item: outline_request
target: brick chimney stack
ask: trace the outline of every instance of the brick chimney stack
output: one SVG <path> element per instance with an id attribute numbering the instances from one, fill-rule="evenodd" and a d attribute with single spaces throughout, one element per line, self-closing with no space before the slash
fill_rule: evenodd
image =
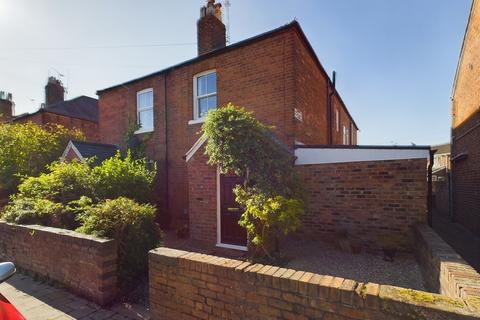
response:
<path id="1" fill-rule="evenodd" d="M 198 54 L 198 55 L 202 55 L 212 51 L 226 46 L 226 27 L 222 21 L 222 12 L 220 3 L 215 3 L 215 0 L 208 0 L 206 6 L 202 7 L 200 11 L 200 18 L 197 23 Z"/>
<path id="2" fill-rule="evenodd" d="M 64 96 L 65 90 L 61 81 L 52 76 L 48 78 L 47 86 L 46 84 L 45 89 L 45 105 L 47 106 L 60 102 L 64 101 Z"/>
<path id="3" fill-rule="evenodd" d="M 12 100 L 12 94 L 10 93 L 6 93 L 2 91 L 0 91 L 0 123 L 9 122 L 13 117 L 15 104 Z"/>

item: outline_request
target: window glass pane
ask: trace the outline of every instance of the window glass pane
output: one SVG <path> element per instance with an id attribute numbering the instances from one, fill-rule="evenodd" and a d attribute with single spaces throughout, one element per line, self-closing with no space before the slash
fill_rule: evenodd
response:
<path id="1" fill-rule="evenodd" d="M 204 117 L 208 113 L 209 105 L 209 98 L 200 98 L 198 101 L 199 112 L 199 116 L 200 118 Z"/>
<path id="2" fill-rule="evenodd" d="M 206 76 L 202 76 L 197 78 L 197 95 L 200 96 L 207 94 L 207 80 Z"/>
<path id="3" fill-rule="evenodd" d="M 149 92 L 145 92 L 138 95 L 138 108 L 145 108 L 152 107 L 153 105 L 153 92 L 151 91 L 147 91 Z"/>
<path id="4" fill-rule="evenodd" d="M 139 120 L 141 125 L 141 129 L 144 130 L 153 130 L 153 110 L 146 110 L 148 111 L 143 111 L 139 112 Z"/>
<path id="5" fill-rule="evenodd" d="M 210 93 L 214 93 L 217 91 L 216 86 L 217 86 L 216 81 L 217 83 L 216 74 L 217 73 L 214 73 L 207 75 L 207 92 Z"/>
<path id="6" fill-rule="evenodd" d="M 217 99 L 216 95 L 214 96 L 212 96 L 208 98 L 208 108 L 209 110 L 216 109 L 217 105 Z"/>

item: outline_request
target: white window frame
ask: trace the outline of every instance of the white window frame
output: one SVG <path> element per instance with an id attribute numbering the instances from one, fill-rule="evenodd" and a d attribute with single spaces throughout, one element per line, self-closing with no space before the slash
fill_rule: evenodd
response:
<path id="1" fill-rule="evenodd" d="M 340 126 L 340 122 L 339 113 L 338 109 L 335 109 L 335 115 L 336 127 L 336 131 L 339 132 Z"/>
<path id="2" fill-rule="evenodd" d="M 188 122 L 189 124 L 193 124 L 202 123 L 205 121 L 205 117 L 200 117 L 199 114 L 199 107 L 198 102 L 200 98 L 204 98 L 213 96 L 217 96 L 217 104 L 218 102 L 218 86 L 217 86 L 217 90 L 213 93 L 210 93 L 202 96 L 198 96 L 198 78 L 214 73 L 216 73 L 216 69 L 211 69 L 194 75 L 193 80 L 193 119 Z M 217 84 L 215 84 L 218 85 L 218 75 L 217 76 Z"/>
<path id="3" fill-rule="evenodd" d="M 154 131 L 155 124 L 154 126 L 155 121 L 154 114 L 154 101 L 153 88 L 148 88 L 137 92 L 136 97 L 136 109 L 137 123 L 140 124 L 140 112 L 142 112 L 151 110 L 152 112 L 152 128 L 147 128 L 139 127 L 141 128 L 134 133 L 137 134 L 152 132 Z M 152 95 L 152 106 L 147 107 L 139 108 L 139 96 L 142 94 L 146 93 L 151 91 Z"/>
<path id="4" fill-rule="evenodd" d="M 343 128 L 342 137 L 342 143 L 343 145 L 347 145 L 347 138 L 346 140 L 347 134 L 347 129 L 345 125 L 343 125 L 342 128 Z"/>

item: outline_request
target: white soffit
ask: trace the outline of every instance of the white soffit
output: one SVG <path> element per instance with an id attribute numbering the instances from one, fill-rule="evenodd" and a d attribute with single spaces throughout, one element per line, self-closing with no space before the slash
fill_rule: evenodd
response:
<path id="1" fill-rule="evenodd" d="M 334 163 L 340 163 L 391 160 L 415 159 L 419 159 L 423 158 L 430 159 L 430 150 L 417 148 L 408 149 L 382 148 L 374 149 L 376 148 L 297 148 L 295 151 L 296 160 L 295 165 L 325 164 Z"/>

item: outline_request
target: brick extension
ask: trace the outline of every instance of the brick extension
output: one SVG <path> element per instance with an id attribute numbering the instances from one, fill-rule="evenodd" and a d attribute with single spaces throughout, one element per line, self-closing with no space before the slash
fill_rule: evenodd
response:
<path id="1" fill-rule="evenodd" d="M 386 320 L 421 319 L 453 320 L 460 319 L 480 319 L 480 301 L 453 299 L 435 294 L 370 283 L 365 284 L 346 279 L 258 264 L 165 248 L 159 248 L 150 252 L 150 300 L 152 319 L 313 319 L 335 319 L 339 320 L 370 319 Z"/>
<path id="2" fill-rule="evenodd" d="M 101 305 L 107 304 L 115 298 L 117 291 L 116 285 L 117 281 L 117 252 L 115 240 L 101 239 L 67 230 L 47 227 L 17 225 L 0 222 L 0 259 L 8 261 L 13 261 L 18 267 L 59 282 L 75 293 L 85 297 Z"/>
<path id="3" fill-rule="evenodd" d="M 361 245 L 368 250 L 377 251 L 381 243 L 380 235 L 385 234 L 396 237 L 406 249 L 411 248 L 412 240 L 412 227 L 417 223 L 427 223 L 427 159 L 409 159 L 405 160 L 375 161 L 306 165 L 296 167 L 302 178 L 307 196 L 307 208 L 303 220 L 304 224 L 302 231 L 306 236 L 315 239 L 333 238 L 347 231 L 349 239 Z"/>

